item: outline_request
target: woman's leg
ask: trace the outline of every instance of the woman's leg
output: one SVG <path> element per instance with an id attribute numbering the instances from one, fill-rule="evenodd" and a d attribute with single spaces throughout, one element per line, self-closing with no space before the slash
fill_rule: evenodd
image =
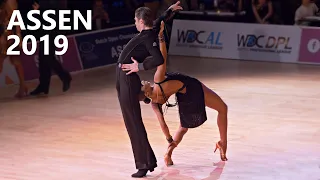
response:
<path id="1" fill-rule="evenodd" d="M 21 98 L 22 97 L 26 96 L 28 93 L 28 89 L 25 83 L 24 77 L 24 73 L 23 66 L 22 67 L 20 56 L 10 56 L 11 63 L 14 65 L 18 76 L 20 85 L 19 90 L 16 94 L 15 97 Z"/>
<path id="2" fill-rule="evenodd" d="M 185 135 L 188 130 L 188 128 L 181 127 L 181 124 L 178 129 L 173 138 L 173 139 L 175 143 L 168 147 L 167 152 L 165 156 L 165 161 L 168 167 L 168 165 L 173 165 L 172 159 L 171 158 L 173 151 L 176 147 L 182 140 L 184 135 Z"/>
<path id="3" fill-rule="evenodd" d="M 217 110 L 218 112 L 217 122 L 220 134 L 220 140 L 217 144 L 218 148 L 221 150 L 220 148 L 224 149 L 222 150 L 224 151 L 219 153 L 223 153 L 223 155 L 221 157 L 222 160 L 227 160 L 227 158 L 225 156 L 227 148 L 227 131 L 228 123 L 227 116 L 228 108 L 227 106 L 221 98 L 214 92 L 210 89 L 204 85 L 202 84 L 203 89 L 205 98 L 205 103 L 207 107 Z"/>

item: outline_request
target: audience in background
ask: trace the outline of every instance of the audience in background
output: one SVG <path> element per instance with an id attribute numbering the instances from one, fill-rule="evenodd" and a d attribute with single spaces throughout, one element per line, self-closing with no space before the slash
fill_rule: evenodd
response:
<path id="1" fill-rule="evenodd" d="M 319 9 L 315 3 L 310 1 L 311 0 L 302 0 L 302 3 L 300 7 L 296 10 L 295 17 L 295 24 L 298 25 L 306 25 L 310 24 L 306 21 L 302 21 L 305 20 L 303 19 L 309 16 L 316 16 L 318 14 L 319 10 Z"/>
<path id="2" fill-rule="evenodd" d="M 271 0 L 253 0 L 252 7 L 253 12 L 255 17 L 256 22 L 262 24 L 268 24 L 272 23 L 273 7 Z"/>
<path id="3" fill-rule="evenodd" d="M 96 28 L 93 28 L 98 30 L 103 28 L 107 26 L 105 25 L 110 23 L 110 21 L 109 16 L 104 5 L 102 0 L 95 0 L 93 7 L 93 15 L 92 19 L 95 26 L 94 27 Z"/>

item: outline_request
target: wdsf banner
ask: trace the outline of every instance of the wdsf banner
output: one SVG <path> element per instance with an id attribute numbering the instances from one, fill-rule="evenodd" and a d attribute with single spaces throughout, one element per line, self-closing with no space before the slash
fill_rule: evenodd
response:
<path id="1" fill-rule="evenodd" d="M 204 57 L 210 57 L 236 59 L 269 61 L 292 62 L 297 62 L 301 31 L 300 28 L 292 26 L 265 25 L 255 24 L 234 23 L 216 22 L 196 21 L 176 20 L 175 19 L 171 36 L 170 48 L 169 53 L 175 55 L 182 55 Z"/>
<path id="2" fill-rule="evenodd" d="M 108 65 L 109 64 L 116 63 L 121 52 L 125 45 L 129 42 L 131 38 L 138 34 L 135 26 L 130 26 L 128 27 L 124 27 L 98 32 L 76 36 L 76 39 L 82 63 L 84 69 L 92 68 L 100 66 Z"/>

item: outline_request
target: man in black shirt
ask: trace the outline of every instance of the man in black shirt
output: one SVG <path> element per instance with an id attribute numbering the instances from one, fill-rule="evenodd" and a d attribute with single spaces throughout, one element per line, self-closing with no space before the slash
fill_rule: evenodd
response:
<path id="1" fill-rule="evenodd" d="M 178 2 L 169 7 L 169 8 L 164 14 L 156 20 L 154 24 L 151 16 L 152 12 L 149 8 L 145 7 L 138 8 L 135 12 L 135 22 L 137 29 L 140 33 L 128 42 L 121 54 L 118 61 L 117 74 L 117 80 L 116 87 L 121 108 L 125 124 L 130 138 L 136 166 L 139 172 L 132 174 L 132 177 L 144 177 L 148 171 L 153 171 L 157 166 L 157 161 L 153 151 L 149 143 L 144 125 L 142 121 L 141 112 L 141 108 L 139 102 L 139 96 L 141 89 L 141 82 L 139 76 L 135 73 L 141 70 L 149 70 L 155 68 L 160 65 L 163 64 L 164 60 L 158 46 L 157 42 L 161 21 L 167 21 L 171 16 L 174 11 L 181 9 Z M 153 58 L 146 59 L 150 54 Z M 135 63 L 128 64 L 133 61 Z"/>

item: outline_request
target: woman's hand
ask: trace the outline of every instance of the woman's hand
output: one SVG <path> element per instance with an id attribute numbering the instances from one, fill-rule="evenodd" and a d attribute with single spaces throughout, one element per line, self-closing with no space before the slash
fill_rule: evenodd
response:
<path id="1" fill-rule="evenodd" d="M 170 9 L 174 12 L 175 11 L 182 10 L 183 9 L 180 5 L 180 1 L 175 2 L 177 3 L 171 5 L 169 8 Z"/>

